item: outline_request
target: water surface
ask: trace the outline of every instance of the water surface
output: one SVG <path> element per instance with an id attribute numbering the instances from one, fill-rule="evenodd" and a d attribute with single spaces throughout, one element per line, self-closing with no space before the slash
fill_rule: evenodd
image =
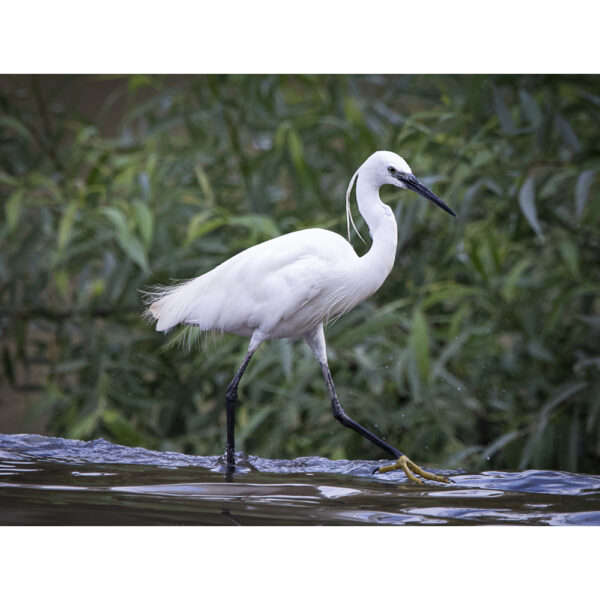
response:
<path id="1" fill-rule="evenodd" d="M 238 468 L 232 482 L 225 482 L 223 457 L 202 457 L 119 446 L 101 439 L 88 442 L 26 434 L 0 435 L 0 524 L 147 525 L 151 524 L 244 525 L 342 525 L 393 524 L 430 525 L 457 524 L 600 525 L 600 476 L 538 470 L 503 472 L 490 471 L 474 474 L 436 470 L 452 478 L 453 484 L 416 485 L 398 471 L 380 475 L 371 473 L 375 467 L 389 462 L 330 460 L 318 457 L 308 457 L 291 460 L 273 460 L 238 454 Z"/>

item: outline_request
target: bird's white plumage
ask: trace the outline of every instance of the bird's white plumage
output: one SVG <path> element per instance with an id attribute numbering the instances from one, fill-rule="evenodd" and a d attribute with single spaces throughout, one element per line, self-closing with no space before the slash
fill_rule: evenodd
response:
<path id="1" fill-rule="evenodd" d="M 356 179 L 358 207 L 369 228 L 373 243 L 370 250 L 362 257 L 358 256 L 349 242 L 336 233 L 321 229 L 309 229 L 284 235 L 252 247 L 236 255 L 202 276 L 179 285 L 165 288 L 154 293 L 149 313 L 157 321 L 156 330 L 165 331 L 181 323 L 196 325 L 203 330 L 218 330 L 264 340 L 300 336 L 328 320 L 346 312 L 371 295 L 381 286 L 393 266 L 397 240 L 397 226 L 392 210 L 380 200 L 378 188 L 387 183 L 400 187 L 405 187 L 387 172 L 391 165 L 405 173 L 411 172 L 405 161 L 395 153 L 380 151 L 368 158 L 353 176 L 350 187 Z M 350 223 L 349 188 L 347 203 L 347 212 Z"/>
<path id="2" fill-rule="evenodd" d="M 309 229 L 281 236 L 250 248 L 233 257 L 202 276 L 167 290 L 149 309 L 157 320 L 157 330 L 164 331 L 180 323 L 197 325 L 204 330 L 218 330 L 248 336 L 259 330 L 264 340 L 301 335 L 321 322 L 348 311 L 375 291 L 368 277 L 359 277 L 362 267 L 361 260 L 347 241 L 335 233 L 320 229 Z"/>

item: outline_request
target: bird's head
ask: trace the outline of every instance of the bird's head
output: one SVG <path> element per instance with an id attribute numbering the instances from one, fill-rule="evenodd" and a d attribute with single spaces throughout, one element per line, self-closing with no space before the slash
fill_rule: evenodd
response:
<path id="1" fill-rule="evenodd" d="M 371 155 L 363 164 L 357 172 L 360 177 L 369 177 L 376 187 L 388 184 L 404 189 L 412 190 L 435 204 L 451 215 L 456 216 L 454 212 L 449 206 L 430 190 L 419 181 L 413 174 L 409 166 L 403 158 L 393 152 L 385 151 L 378 151 Z"/>

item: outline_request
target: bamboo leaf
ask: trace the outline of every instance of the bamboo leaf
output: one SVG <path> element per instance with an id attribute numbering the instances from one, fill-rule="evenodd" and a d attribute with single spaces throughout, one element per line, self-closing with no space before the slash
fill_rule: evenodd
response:
<path id="1" fill-rule="evenodd" d="M 577 152 L 581 151 L 581 144 L 575 132 L 571 126 L 565 118 L 558 114 L 557 114 L 555 118 L 555 124 L 565 143 L 569 146 L 572 151 Z"/>
<path id="2" fill-rule="evenodd" d="M 516 296 L 516 289 L 522 275 L 532 264 L 533 260 L 527 257 L 522 259 L 516 263 L 504 280 L 503 290 L 503 294 L 506 300 L 510 302 L 514 300 Z"/>
<path id="3" fill-rule="evenodd" d="M 29 141 L 33 141 L 31 135 L 28 130 L 26 126 L 17 119 L 9 115 L 4 115 L 0 117 L 0 125 L 7 127 L 14 130 L 16 132 L 21 136 Z"/>
<path id="4" fill-rule="evenodd" d="M 150 273 L 150 268 L 147 259 L 146 251 L 139 240 L 131 235 L 125 236 L 118 236 L 117 241 L 125 253 L 146 273 Z"/>
<path id="5" fill-rule="evenodd" d="M 299 135 L 295 129 L 290 129 L 288 133 L 288 145 L 291 159 L 298 173 L 304 173 L 304 151 L 302 142 Z"/>
<path id="6" fill-rule="evenodd" d="M 206 210 L 198 213 L 193 216 L 188 225 L 186 240 L 185 244 L 189 245 L 196 239 L 203 236 L 220 227 L 226 223 L 226 219 L 222 217 L 214 217 L 214 214 L 212 210 Z"/>
<path id="7" fill-rule="evenodd" d="M 417 308 L 413 314 L 410 337 L 410 344 L 414 353 L 420 377 L 423 381 L 427 381 L 429 377 L 429 364 L 430 358 L 429 339 L 426 320 L 421 310 Z"/>
<path id="8" fill-rule="evenodd" d="M 524 111 L 532 125 L 535 128 L 539 127 L 542 122 L 542 113 L 536 100 L 528 92 L 523 89 L 519 90 L 519 95 Z"/>
<path id="9" fill-rule="evenodd" d="M 76 439 L 88 438 L 94 430 L 98 421 L 98 415 L 96 411 L 85 415 L 78 419 L 71 425 L 69 427 L 67 431 L 69 437 Z"/>
<path id="10" fill-rule="evenodd" d="M 121 237 L 127 237 L 129 234 L 129 227 L 126 215 L 119 208 L 112 206 L 102 207 L 101 211 L 112 223 L 117 230 L 117 234 Z"/>
<path id="11" fill-rule="evenodd" d="M 499 437 L 491 444 L 483 450 L 482 454 L 488 459 L 515 439 L 521 434 L 517 431 L 511 431 L 504 434 Z"/>
<path id="12" fill-rule="evenodd" d="M 280 230 L 272 219 L 268 217 L 260 215 L 249 215 L 230 216 L 227 220 L 228 225 L 242 226 L 248 228 L 255 236 L 262 236 L 268 239 L 280 235 Z"/>
<path id="13" fill-rule="evenodd" d="M 502 96 L 502 91 L 498 88 L 494 88 L 493 93 L 493 99 L 496 112 L 501 128 L 506 134 L 513 135 L 516 133 L 516 128 L 511 115 Z"/>
<path id="14" fill-rule="evenodd" d="M 215 205 L 215 199 L 213 189 L 210 183 L 210 181 L 202 165 L 198 164 L 195 167 L 195 171 L 196 177 L 208 205 L 213 206 Z"/>
<path id="15" fill-rule="evenodd" d="M 146 251 L 140 240 L 135 237 L 130 228 L 126 215 L 118 207 L 103 207 L 101 211 L 113 224 L 116 230 L 116 240 L 123 251 L 146 273 L 150 272 Z"/>
<path id="16" fill-rule="evenodd" d="M 23 191 L 18 190 L 10 195 L 5 205 L 5 213 L 6 221 L 9 231 L 14 231 L 19 221 L 22 209 Z"/>
<path id="17" fill-rule="evenodd" d="M 580 274 L 578 252 L 577 246 L 570 240 L 565 240 L 559 244 L 558 248 L 561 256 L 568 268 L 572 276 L 579 278 Z"/>
<path id="18" fill-rule="evenodd" d="M 595 170 L 591 169 L 592 170 L 585 170 L 578 176 L 575 189 L 575 216 L 578 221 L 582 216 L 589 197 L 589 193 L 595 174 Z"/>
<path id="19" fill-rule="evenodd" d="M 588 383 L 584 381 L 575 381 L 571 382 L 568 382 L 562 385 L 554 394 L 543 406 L 540 412 L 540 415 L 545 416 L 549 415 L 554 409 L 562 403 L 570 398 L 577 393 L 588 387 Z"/>
<path id="20" fill-rule="evenodd" d="M 134 446 L 141 444 L 142 438 L 123 415 L 114 409 L 104 409 L 101 419 L 103 424 L 113 435 L 119 442 Z"/>
<path id="21" fill-rule="evenodd" d="M 75 201 L 71 201 L 64 212 L 59 223 L 57 245 L 60 251 L 64 250 L 69 240 L 77 211 L 77 204 Z"/>
<path id="22" fill-rule="evenodd" d="M 519 191 L 519 204 L 524 215 L 532 228 L 538 237 L 543 241 L 544 238 L 538 218 L 535 202 L 535 190 L 534 179 L 530 176 L 524 182 Z"/>
<path id="23" fill-rule="evenodd" d="M 19 183 L 17 178 L 11 176 L 6 173 L 2 172 L 0 172 L 0 183 L 13 187 L 16 187 Z"/>
<path id="24" fill-rule="evenodd" d="M 146 248 L 150 247 L 152 241 L 154 226 L 154 218 L 147 205 L 137 199 L 134 203 L 134 207 L 136 222 L 142 236 Z"/>

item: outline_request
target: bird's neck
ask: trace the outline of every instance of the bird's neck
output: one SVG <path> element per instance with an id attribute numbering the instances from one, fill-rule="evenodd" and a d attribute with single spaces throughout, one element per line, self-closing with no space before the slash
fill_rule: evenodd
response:
<path id="1" fill-rule="evenodd" d="M 397 225 L 392 209 L 381 201 L 379 194 L 379 187 L 367 178 L 359 176 L 357 181 L 356 194 L 359 210 L 368 226 L 371 237 L 373 241 L 370 249 L 362 258 L 366 266 L 380 281 L 377 287 L 381 285 L 392 269 L 395 259 L 397 244 Z"/>

